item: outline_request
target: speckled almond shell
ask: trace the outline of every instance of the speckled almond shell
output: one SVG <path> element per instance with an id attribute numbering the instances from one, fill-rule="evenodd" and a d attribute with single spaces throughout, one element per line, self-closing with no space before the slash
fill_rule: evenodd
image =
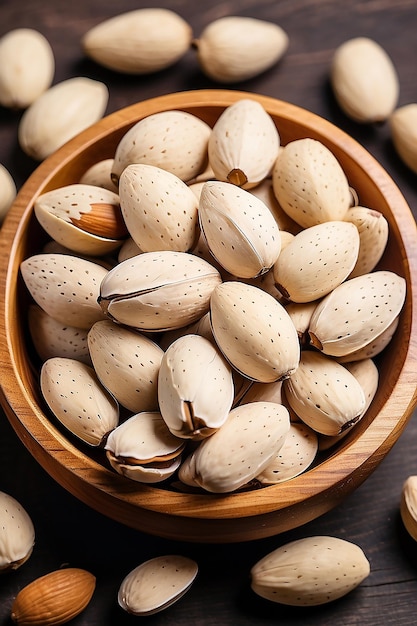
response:
<path id="1" fill-rule="evenodd" d="M 131 164 L 124 169 L 119 180 L 119 191 L 121 211 L 129 233 L 140 249 L 144 252 L 160 250 L 189 251 L 197 242 L 199 235 L 198 212 L 198 201 L 191 189 L 177 176 L 167 171 L 155 166 L 147 164 Z"/>
<path id="2" fill-rule="evenodd" d="M 360 241 L 358 256 L 357 260 L 349 278 L 368 273 L 374 270 L 381 258 L 385 250 L 388 239 L 389 229 L 389 225 L 387 219 L 378 211 L 366 207 L 356 206 L 348 209 L 344 219 L 356 225 L 359 233 Z"/>
<path id="3" fill-rule="evenodd" d="M 41 369 L 40 378 L 41 392 L 52 413 L 72 434 L 91 446 L 97 446 L 101 445 L 108 433 L 118 425 L 119 419 L 119 407 L 117 402 L 114 398 L 101 384 L 93 368 L 74 359 L 56 357 L 46 360 Z"/>
<path id="4" fill-rule="evenodd" d="M 305 228 L 328 221 L 343 220 L 347 210 L 351 204 L 351 195 L 348 180 L 340 164 L 334 155 L 324 144 L 317 140 L 309 138 L 302 138 L 290 142 L 280 151 L 272 172 L 273 189 L 277 199 L 282 208 L 296 223 Z"/>
<path id="5" fill-rule="evenodd" d="M 385 331 L 399 314 L 403 306 L 406 295 L 406 283 L 404 278 L 391 271 L 382 270 L 369 273 L 347 280 L 337 287 L 320 302 L 314 312 L 310 321 L 309 332 L 312 343 L 325 354 L 336 356 L 344 356 L 354 352 L 369 344 Z"/>
<path id="6" fill-rule="evenodd" d="M 28 322 L 31 338 L 38 356 L 43 361 L 56 356 L 76 359 L 85 363 L 91 365 L 90 355 L 87 340 L 88 330 L 86 329 L 69 326 L 58 322 L 44 311 L 42 308 L 35 304 L 31 304 L 28 308 Z"/>
<path id="7" fill-rule="evenodd" d="M 187 438 L 200 439 L 210 435 L 223 425 L 228 417 L 234 398 L 234 386 L 231 368 L 217 347 L 210 340 L 195 334 L 188 334 L 179 338 L 170 345 L 163 355 L 158 377 L 158 398 L 160 411 L 171 432 L 177 436 Z"/>
<path id="8" fill-rule="evenodd" d="M 204 186 L 201 193 L 198 212 L 201 229 L 210 250 L 213 255 L 226 271 L 237 277 L 244 278 L 253 278 L 268 271 L 276 261 L 281 251 L 281 243 L 279 227 L 272 214 L 264 202 L 249 192 L 230 183 L 218 181 L 207 181 Z"/>
<path id="9" fill-rule="evenodd" d="M 94 324 L 88 333 L 88 348 L 95 371 L 102 384 L 108 389 L 121 405 L 134 413 L 157 410 L 158 406 L 157 394 L 159 370 L 164 351 L 153 341 L 141 333 L 119 325 L 108 319 Z"/>
<path id="10" fill-rule="evenodd" d="M 97 263 L 71 255 L 40 253 L 25 259 L 20 266 L 22 276 L 27 288 L 35 302 L 47 313 L 59 322 L 81 328 L 88 329 L 98 320 L 106 318 L 97 301 L 99 296 L 101 283 L 109 271 Z"/>
<path id="11" fill-rule="evenodd" d="M 278 131 L 271 117 L 266 111 L 261 104 L 248 98 L 242 98 L 225 109 L 220 116 L 214 126 L 208 144 L 209 162 L 218 181 L 230 182 L 246 189 L 254 187 L 265 179 L 270 173 L 277 157 L 280 145 L 280 139 Z"/>
<path id="12" fill-rule="evenodd" d="M 362 416 L 366 402 L 364 391 L 354 375 L 349 372 L 345 367 L 329 357 L 318 352 L 310 351 L 303 351 L 297 369 L 290 378 L 284 381 L 284 386 L 286 398 L 291 407 L 301 420 L 317 432 L 326 435 L 337 435 L 354 423 Z"/>
<path id="13" fill-rule="evenodd" d="M 359 585 L 370 574 L 370 564 L 361 548 L 355 544 L 336 537 L 324 536 L 312 536 L 296 540 L 281 546 L 258 561 L 251 569 L 251 585 L 254 592 L 260 596 L 274 602 L 286 605 L 299 606 L 313 606 L 328 603 L 347 594 Z"/>
<path id="14" fill-rule="evenodd" d="M 303 303 L 317 300 L 328 294 L 348 277 L 356 263 L 358 256 L 360 240 L 358 230 L 354 224 L 343 221 L 329 221 L 305 229 L 296 235 L 280 254 L 273 268 L 273 272 L 276 285 L 280 292 L 289 300 L 293 302 Z"/>
<path id="15" fill-rule="evenodd" d="M 263 485 L 269 485 L 281 483 L 291 479 L 305 471 L 313 463 L 318 451 L 318 437 L 317 433 L 305 424 L 300 422 L 290 424 L 290 428 L 283 445 L 275 457 L 260 475 L 255 478 Z"/>
<path id="16" fill-rule="evenodd" d="M 162 331 L 185 326 L 198 320 L 209 310 L 211 293 L 216 286 L 222 282 L 219 272 L 206 261 L 190 253 L 169 251 L 144 253 L 124 261 L 111 270 L 101 284 L 99 300 L 100 305 L 109 317 L 121 323 L 145 331 Z"/>
<path id="17" fill-rule="evenodd" d="M 283 405 L 272 402 L 254 402 L 234 408 L 223 426 L 210 437 L 201 442 L 198 447 L 184 462 L 185 467 L 184 471 L 190 473 L 195 483 L 207 491 L 215 493 L 222 493 L 231 492 L 243 486 L 263 471 L 282 446 L 288 433 L 290 424 L 288 411 Z"/>
<path id="18" fill-rule="evenodd" d="M 193 559 L 179 555 L 169 555 L 159 556 L 144 562 L 128 573 L 121 583 L 118 594 L 119 605 L 130 614 L 138 616 L 149 616 L 165 609 L 179 600 L 191 587 L 198 573 L 198 565 Z"/>
<path id="19" fill-rule="evenodd" d="M 118 181 L 123 170 L 132 163 L 142 163 L 159 167 L 174 174 L 183 181 L 191 180 L 203 171 L 207 165 L 208 153 L 208 141 L 211 134 L 211 129 L 209 125 L 194 115 L 184 111 L 173 110 L 159 112 L 148 116 L 138 122 L 124 134 L 116 148 L 111 175 L 114 182 Z"/>
<path id="20" fill-rule="evenodd" d="M 273 382 L 290 376 L 297 368 L 300 356 L 300 348 L 297 332 L 291 319 L 283 306 L 269 294 L 257 287 L 236 281 L 228 281 L 217 286 L 212 293 L 210 308 L 212 329 L 216 341 L 223 353 L 233 366 L 245 376 L 259 382 Z"/>

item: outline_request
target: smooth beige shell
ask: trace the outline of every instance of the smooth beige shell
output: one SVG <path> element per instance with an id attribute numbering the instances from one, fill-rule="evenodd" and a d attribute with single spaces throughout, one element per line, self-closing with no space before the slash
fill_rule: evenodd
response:
<path id="1" fill-rule="evenodd" d="M 200 227 L 211 253 L 226 271 L 239 278 L 254 278 L 265 273 L 271 268 L 278 258 L 281 250 L 281 241 L 279 228 L 272 214 L 264 202 L 247 191 L 227 182 L 215 181 L 209 181 L 204 184 L 201 194 L 198 210 Z"/>
<path id="2" fill-rule="evenodd" d="M 408 477 L 404 482 L 401 493 L 400 512 L 403 523 L 407 531 L 412 538 L 417 542 L 417 476 L 413 475 Z"/>
<path id="3" fill-rule="evenodd" d="M 393 144 L 396 151 L 404 163 L 415 173 L 417 173 L 417 103 L 410 103 L 394 110 L 389 118 L 389 125 Z"/>
<path id="4" fill-rule="evenodd" d="M 114 159 L 109 157 L 108 159 L 104 159 L 95 163 L 87 169 L 81 177 L 79 181 L 82 184 L 88 184 L 102 187 L 111 191 L 118 193 L 117 187 L 111 179 L 111 175 Z"/>
<path id="5" fill-rule="evenodd" d="M 373 342 L 391 325 L 402 309 L 406 295 L 406 283 L 404 278 L 391 271 L 380 270 L 355 277 L 347 280 L 322 299 L 315 310 L 310 321 L 309 332 L 311 343 L 325 354 L 336 356 L 346 356 Z"/>
<path id="6" fill-rule="evenodd" d="M 329 357 L 318 352 L 310 351 L 302 351 L 299 366 L 292 376 L 284 382 L 285 395 L 288 403 L 301 420 L 317 432 L 326 435 L 337 435 L 360 419 L 366 406 L 365 394 L 359 382 L 346 368 Z"/>
<path id="7" fill-rule="evenodd" d="M 233 409 L 223 426 L 211 436 L 203 440 L 195 451 L 184 461 L 179 474 L 180 479 L 183 472 L 191 476 L 194 483 L 207 491 L 214 493 L 225 493 L 235 491 L 246 484 L 262 472 L 278 452 L 284 442 L 290 426 L 288 410 L 282 405 L 272 402 L 264 402 L 260 401 L 242 405 Z"/>
<path id="8" fill-rule="evenodd" d="M 58 357 L 53 357 L 45 362 L 42 366 L 40 374 L 40 384 L 42 394 L 52 413 L 65 427 L 69 431 L 84 442 L 92 446 L 100 446 L 109 432 L 117 426 L 119 421 L 119 409 L 118 404 L 114 398 L 102 385 L 92 367 L 74 359 Z"/>
<path id="9" fill-rule="evenodd" d="M 306 228 L 296 235 L 280 254 L 273 268 L 274 279 L 278 290 L 289 300 L 293 302 L 304 303 L 318 300 L 330 292 L 348 277 L 356 263 L 358 256 L 360 241 L 358 230 L 354 224 L 342 221 L 327 221 L 320 224 Z"/>
<path id="10" fill-rule="evenodd" d="M 289 41 L 287 33 L 277 24 L 258 19 L 240 16 L 226 16 L 213 21 L 204 28 L 199 38 L 194 40 L 193 44 L 197 51 L 197 57 L 201 68 L 207 76 L 220 83 L 233 83 L 250 79 L 265 71 L 277 63 L 287 49 Z"/>
<path id="11" fill-rule="evenodd" d="M 199 237 L 198 200 L 188 186 L 176 175 L 166 170 L 149 164 L 138 163 L 128 165 L 123 171 L 119 180 L 119 191 L 121 211 L 129 233 L 139 248 L 144 252 L 148 252 L 160 250 L 171 250 L 183 252 L 188 252 L 194 247 Z"/>
<path id="12" fill-rule="evenodd" d="M 207 165 L 208 153 L 208 141 L 211 134 L 211 127 L 205 122 L 193 114 L 184 111 L 174 110 L 157 112 L 140 120 L 125 133 L 116 147 L 111 175 L 113 182 L 117 184 L 123 170 L 130 164 L 137 163 L 152 165 L 168 171 L 184 181 L 192 179 L 202 172 Z"/>
<path id="13" fill-rule="evenodd" d="M 29 28 L 16 28 L 3 35 L 0 40 L 0 105 L 11 108 L 24 109 L 28 107 L 45 91 L 49 88 L 53 80 L 55 71 L 55 60 L 53 51 L 50 44 L 43 34 L 36 30 Z"/>
<path id="14" fill-rule="evenodd" d="M 216 178 L 221 181 L 229 182 L 245 189 L 250 189 L 264 180 L 270 173 L 277 157 L 280 146 L 280 138 L 279 133 L 272 118 L 259 102 L 246 98 L 239 100 L 225 109 L 221 114 L 214 126 L 208 142 L 208 148 L 209 162 Z"/>
<path id="15" fill-rule="evenodd" d="M 101 319 L 105 319 L 105 315 L 97 301 L 100 291 L 100 285 L 109 271 L 97 263 L 67 254 L 57 254 L 39 253 L 24 260 L 21 264 L 21 273 L 27 288 L 35 302 L 47 313 L 59 322 L 80 328 L 89 329 L 93 323 Z"/>
<path id="16" fill-rule="evenodd" d="M 43 193 L 35 200 L 34 207 L 35 216 L 42 227 L 56 242 L 81 255 L 98 256 L 108 254 L 120 247 L 123 241 L 129 235 L 122 217 L 118 194 L 98 186 L 80 183 L 75 183 Z"/>
<path id="17" fill-rule="evenodd" d="M 272 171 L 273 190 L 281 207 L 296 223 L 305 228 L 328 221 L 343 220 L 347 210 L 351 204 L 351 194 L 348 180 L 339 162 L 333 153 L 320 141 L 309 137 L 290 141 L 279 153 Z"/>
<path id="18" fill-rule="evenodd" d="M 120 323 L 145 331 L 156 332 L 185 326 L 199 320 L 209 309 L 211 293 L 221 281 L 220 273 L 211 265 L 191 253 L 166 251 L 144 253 L 122 262 L 110 271 L 101 283 L 99 302 L 106 315 Z"/>
<path id="19" fill-rule="evenodd" d="M 268 293 L 256 287 L 235 281 L 227 281 L 216 287 L 212 293 L 210 307 L 213 335 L 222 352 L 234 367 L 245 376 L 259 382 L 273 382 L 290 376 L 299 365 L 300 351 L 297 332 L 291 319 L 283 306 Z"/>
<path id="20" fill-rule="evenodd" d="M 114 429 L 109 435 L 105 444 L 106 456 L 112 468 L 118 473 L 134 481 L 144 483 L 158 483 L 172 476 L 179 468 L 181 461 L 181 454 L 185 445 L 184 441 L 174 436 L 169 430 L 159 411 L 143 411 L 128 418 Z"/>
<path id="21" fill-rule="evenodd" d="M 196 334 L 187 334 L 174 341 L 167 349 L 163 355 L 158 377 L 158 397 L 160 411 L 171 432 L 179 437 L 199 439 L 212 435 L 227 420 L 234 398 L 234 386 L 231 368 L 215 345 L 209 340 Z"/>
<path id="22" fill-rule="evenodd" d="M 11 619 L 19 626 L 60 626 L 72 620 L 86 608 L 92 597 L 96 587 L 96 579 L 93 574 L 83 569 L 68 567 L 51 572 L 34 580 L 19 591 L 13 603 L 11 610 Z"/>
<path id="23" fill-rule="evenodd" d="M 341 44 L 335 51 L 332 61 L 330 75 L 331 83 L 336 100 L 347 116 L 359 123 L 369 123 L 386 121 L 396 106 L 399 95 L 399 80 L 395 66 L 386 51 L 375 41 L 366 37 L 357 37 L 348 40 Z"/>
<path id="24" fill-rule="evenodd" d="M 16 196 L 17 190 L 16 185 L 12 176 L 8 169 L 0 163 L 0 225 L 1 225 L 11 206 Z"/>
<path id="25" fill-rule="evenodd" d="M 189 24 L 178 14 L 165 8 L 142 8 L 120 14 L 105 20 L 88 30 L 82 38 L 81 45 L 86 55 L 105 67 L 123 73 L 135 75 L 147 74 L 159 71 L 174 64 L 187 52 L 192 40 L 192 30 Z"/>
<path id="26" fill-rule="evenodd" d="M 109 95 L 107 86 L 102 82 L 85 77 L 74 77 L 63 81 L 52 86 L 40 95 L 25 111 L 19 123 L 18 130 L 18 140 L 21 148 L 29 156 L 36 160 L 40 161 L 44 159 L 81 131 L 101 119 L 106 109 Z"/>
<path id="27" fill-rule="evenodd" d="M 15 570 L 22 566 L 29 558 L 32 553 L 35 541 L 35 529 L 31 517 L 19 501 L 9 494 L 0 490 L 0 573 L 11 570 Z"/>
<path id="28" fill-rule="evenodd" d="M 258 561 L 251 569 L 251 587 L 256 594 L 270 601 L 293 606 L 313 606 L 328 603 L 347 594 L 357 587 L 370 574 L 370 564 L 362 549 L 355 544 L 339 538 L 326 536 L 313 536 L 296 540 L 281 546 Z"/>
<path id="29" fill-rule="evenodd" d="M 153 341 L 141 333 L 114 323 L 110 320 L 104 320 L 95 323 L 89 331 L 87 340 L 90 356 L 96 373 L 102 384 L 108 389 L 121 405 L 134 413 L 145 411 L 158 410 L 158 374 L 164 351 Z"/>
<path id="30" fill-rule="evenodd" d="M 198 573 L 198 565 L 194 560 L 177 554 L 156 557 L 143 563 L 128 573 L 121 583 L 118 593 L 118 601 L 120 606 L 130 614 L 138 616 L 146 616 L 155 614 L 167 608 L 179 600 L 191 587 Z"/>

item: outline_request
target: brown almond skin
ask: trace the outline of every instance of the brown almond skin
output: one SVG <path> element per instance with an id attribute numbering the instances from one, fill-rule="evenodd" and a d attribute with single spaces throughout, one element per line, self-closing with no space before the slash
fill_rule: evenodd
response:
<path id="1" fill-rule="evenodd" d="M 49 573 L 31 582 L 18 593 L 13 603 L 11 611 L 11 619 L 20 626 L 59 626 L 68 622 L 74 618 L 86 608 L 94 592 L 96 584 L 96 579 L 94 575 L 85 570 L 77 568 L 64 568 Z"/>

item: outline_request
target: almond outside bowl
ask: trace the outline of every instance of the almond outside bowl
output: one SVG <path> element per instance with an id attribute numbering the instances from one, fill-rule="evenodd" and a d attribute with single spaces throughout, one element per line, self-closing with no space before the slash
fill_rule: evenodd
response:
<path id="1" fill-rule="evenodd" d="M 412 414 L 416 403 L 417 357 L 417 237 L 415 220 L 403 196 L 388 174 L 365 149 L 343 131 L 316 115 L 288 103 L 267 97 L 230 90 L 202 90 L 166 95 L 138 103 L 109 115 L 77 136 L 40 164 L 20 190 L 2 228 L 0 275 L 1 284 L 0 355 L 2 364 L 1 383 L 1 404 L 17 435 L 41 466 L 66 490 L 97 511 L 125 525 L 149 534 L 181 541 L 216 543 L 246 541 L 271 536 L 300 526 L 322 515 L 337 505 L 373 472 L 398 439 Z M 275 120 L 283 143 L 307 136 L 320 140 L 335 154 L 344 169 L 350 184 L 358 193 L 361 205 L 377 209 L 384 214 L 390 225 L 389 243 L 379 267 L 393 271 L 406 278 L 407 296 L 398 328 L 390 345 L 378 358 L 380 381 L 378 392 L 367 413 L 336 448 L 324 453 L 312 468 L 288 482 L 255 490 L 224 495 L 180 493 L 163 487 L 141 485 L 118 475 L 107 466 L 105 457 L 75 442 L 49 415 L 42 400 L 27 327 L 27 310 L 30 300 L 19 272 L 20 261 L 40 250 L 45 236 L 36 222 L 33 211 L 35 197 L 48 190 L 77 182 L 85 171 L 97 161 L 113 157 L 116 145 L 127 130 L 140 119 L 160 111 L 179 109 L 193 113 L 212 125 L 227 106 L 244 97 L 250 97 L 260 102 Z"/>

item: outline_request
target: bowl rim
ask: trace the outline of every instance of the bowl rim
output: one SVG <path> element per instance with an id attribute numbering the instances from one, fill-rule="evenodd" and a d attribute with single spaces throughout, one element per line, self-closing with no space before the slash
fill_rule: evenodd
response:
<path id="1" fill-rule="evenodd" d="M 199 518 L 212 521 L 240 518 L 254 518 L 261 514 L 277 514 L 294 506 L 304 508 L 330 491 L 340 492 L 340 499 L 361 483 L 373 471 L 401 434 L 417 403 L 415 387 L 417 378 L 417 314 L 414 302 L 417 292 L 416 223 L 404 197 L 392 178 L 372 155 L 352 137 L 326 119 L 296 105 L 271 97 L 238 90 L 203 89 L 166 94 L 135 103 L 108 115 L 69 141 L 41 163 L 22 186 L 4 222 L 0 235 L 1 254 L 0 263 L 0 334 L 0 356 L 3 366 L 0 401 L 8 418 L 22 442 L 50 475 L 66 489 L 98 510 L 113 517 L 114 511 L 108 510 L 102 496 L 121 507 L 122 522 L 132 526 L 129 512 L 132 506 L 162 515 L 174 512 L 177 518 Z M 126 131 L 128 126 L 152 112 L 176 108 L 192 112 L 201 107 L 216 107 L 220 110 L 242 98 L 258 100 L 268 111 L 294 122 L 298 119 L 315 134 L 330 136 L 328 143 L 344 153 L 369 173 L 374 182 L 383 192 L 394 212 L 404 251 L 404 271 L 407 278 L 407 299 L 410 309 L 410 342 L 404 349 L 404 360 L 391 395 L 386 398 L 377 416 L 352 444 L 348 443 L 338 451 L 338 464 L 331 454 L 316 467 L 286 483 L 264 487 L 256 491 L 256 499 L 253 491 L 221 495 L 192 494 L 166 491 L 153 486 L 126 483 L 125 479 L 89 457 L 87 462 L 82 451 L 66 439 L 33 402 L 19 375 L 20 362 L 13 350 L 14 342 L 11 334 L 10 313 L 18 279 L 18 270 L 11 260 L 21 253 L 22 236 L 32 215 L 34 199 L 49 185 L 55 174 L 78 154 L 111 133 Z M 352 466 L 356 472 L 356 479 L 352 481 Z M 326 512 L 326 504 L 322 504 L 322 512 Z"/>

